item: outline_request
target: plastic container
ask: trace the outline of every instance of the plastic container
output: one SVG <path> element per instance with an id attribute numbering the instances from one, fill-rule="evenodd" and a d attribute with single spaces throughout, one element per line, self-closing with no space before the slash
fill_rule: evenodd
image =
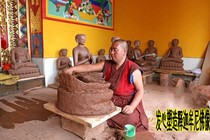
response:
<path id="1" fill-rule="evenodd" d="M 136 127 L 135 126 L 130 124 L 126 124 L 125 127 L 125 139 L 128 140 L 135 140 L 136 131 Z"/>

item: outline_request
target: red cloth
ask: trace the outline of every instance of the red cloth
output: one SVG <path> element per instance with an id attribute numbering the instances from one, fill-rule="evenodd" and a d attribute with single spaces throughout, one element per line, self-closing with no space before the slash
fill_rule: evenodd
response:
<path id="1" fill-rule="evenodd" d="M 11 64 L 7 63 L 5 65 L 4 63 L 3 70 L 3 71 L 7 71 L 11 68 Z"/>
<path id="2" fill-rule="evenodd" d="M 111 83 L 110 90 L 111 88 L 114 92 L 114 94 L 121 95 L 129 95 L 134 94 L 135 90 L 134 85 L 133 85 L 131 80 L 130 82 L 132 75 L 131 75 L 136 69 L 140 69 L 140 67 L 133 62 L 127 59 L 126 60 L 122 66 L 117 70 L 116 71 L 116 66 L 114 62 L 112 61 L 107 60 L 105 63 L 103 71 L 106 82 L 107 81 Z"/>
<path id="3" fill-rule="evenodd" d="M 103 70 L 103 75 L 104 73 L 105 80 L 111 83 L 110 90 L 111 88 L 114 92 L 114 96 L 113 94 L 112 100 L 115 105 L 123 108 L 125 105 L 129 105 L 132 101 L 134 97 L 135 93 L 135 89 L 133 83 L 131 83 L 130 78 L 131 74 L 137 69 L 141 70 L 139 66 L 133 62 L 127 59 L 126 59 L 123 65 L 117 70 L 116 71 L 116 66 L 114 62 L 106 59 L 105 64 Z M 132 114 L 126 115 L 122 113 L 120 113 L 113 117 L 107 121 L 109 126 L 112 127 L 120 129 L 124 129 L 124 125 L 127 124 L 132 124 L 136 126 L 137 130 L 137 131 L 146 130 L 148 129 L 148 119 L 145 113 L 143 106 L 142 101 L 141 101 Z"/>
<path id="4" fill-rule="evenodd" d="M 4 50 L 8 48 L 8 46 L 6 41 L 2 36 L 1 39 L 1 48 Z"/>

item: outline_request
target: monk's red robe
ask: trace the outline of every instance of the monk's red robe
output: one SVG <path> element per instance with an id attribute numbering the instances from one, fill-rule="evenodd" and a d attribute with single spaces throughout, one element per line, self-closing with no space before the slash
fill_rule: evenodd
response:
<path id="1" fill-rule="evenodd" d="M 124 106 L 129 105 L 132 101 L 134 97 L 135 93 L 135 88 L 133 83 L 132 74 L 138 68 L 141 72 L 141 70 L 139 66 L 133 62 L 127 59 L 126 59 L 122 66 L 117 70 L 116 68 L 116 64 L 112 61 L 110 60 L 106 60 L 104 66 L 103 71 L 103 75 L 106 81 L 110 82 L 111 83 L 110 90 L 111 88 L 114 92 L 114 96 L 113 94 L 112 100 L 115 105 L 123 108 Z M 112 127 L 120 129 L 124 129 L 125 124 L 132 124 L 137 127 L 136 128 L 137 131 L 146 130 L 148 129 L 148 119 L 145 113 L 143 106 L 142 101 L 141 101 L 132 114 L 127 115 L 122 113 L 120 113 L 108 120 L 107 122 L 110 127 Z"/>

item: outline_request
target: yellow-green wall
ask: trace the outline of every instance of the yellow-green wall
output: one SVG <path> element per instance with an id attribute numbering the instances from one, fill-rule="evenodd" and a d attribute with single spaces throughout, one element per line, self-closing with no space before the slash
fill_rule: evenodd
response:
<path id="1" fill-rule="evenodd" d="M 160 56 L 163 56 L 167 51 L 173 38 L 178 38 L 180 41 L 180 45 L 183 50 L 184 57 L 190 57 L 197 58 L 204 57 L 204 53 L 208 42 L 210 38 L 210 0 L 134 0 L 130 1 L 124 0 L 116 0 L 115 6 L 116 10 L 115 23 L 115 34 L 120 34 L 121 38 L 132 40 L 139 39 L 142 43 L 142 51 L 147 47 L 147 40 L 151 39 L 155 40 L 156 44 L 155 45 L 158 49 Z"/>
<path id="2" fill-rule="evenodd" d="M 184 57 L 190 57 L 197 58 L 204 57 L 204 53 L 208 42 L 210 37 L 210 0 L 134 0 L 130 1 L 126 0 L 115 0 L 114 31 L 68 23 L 54 21 L 43 19 L 44 58 L 58 57 L 58 51 L 62 48 L 67 48 L 69 51 L 68 56 L 72 56 L 72 49 L 77 45 L 74 38 L 77 33 L 82 33 L 86 34 L 87 38 L 86 45 L 90 50 L 93 55 L 97 55 L 97 51 L 101 48 L 106 48 L 106 54 L 108 53 L 108 49 L 110 46 L 110 39 L 113 35 L 117 35 L 124 39 L 133 41 L 137 39 L 141 40 L 142 44 L 142 50 L 145 50 L 147 41 L 151 39 L 155 40 L 156 44 L 155 45 L 158 49 L 160 56 L 163 56 L 167 51 L 170 45 L 170 41 L 174 38 L 178 38 L 180 41 L 180 45 L 183 49 Z"/>

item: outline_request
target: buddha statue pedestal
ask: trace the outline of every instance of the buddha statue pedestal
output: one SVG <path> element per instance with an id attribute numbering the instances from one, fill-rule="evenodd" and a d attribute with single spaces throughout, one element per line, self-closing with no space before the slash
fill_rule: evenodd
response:
<path id="1" fill-rule="evenodd" d="M 176 71 L 180 70 L 178 71 L 184 71 L 183 66 L 182 60 L 178 61 L 172 61 L 174 60 L 169 61 L 163 60 L 166 58 L 162 58 L 164 59 L 162 60 L 160 65 L 160 69 L 173 70 L 178 70 Z"/>
<path id="2" fill-rule="evenodd" d="M 9 74 L 13 75 L 14 76 L 19 76 L 20 79 L 25 78 L 31 77 L 35 77 L 40 75 L 39 70 L 37 67 L 23 67 L 19 69 L 16 69 L 18 70 L 12 69 L 8 70 Z"/>

